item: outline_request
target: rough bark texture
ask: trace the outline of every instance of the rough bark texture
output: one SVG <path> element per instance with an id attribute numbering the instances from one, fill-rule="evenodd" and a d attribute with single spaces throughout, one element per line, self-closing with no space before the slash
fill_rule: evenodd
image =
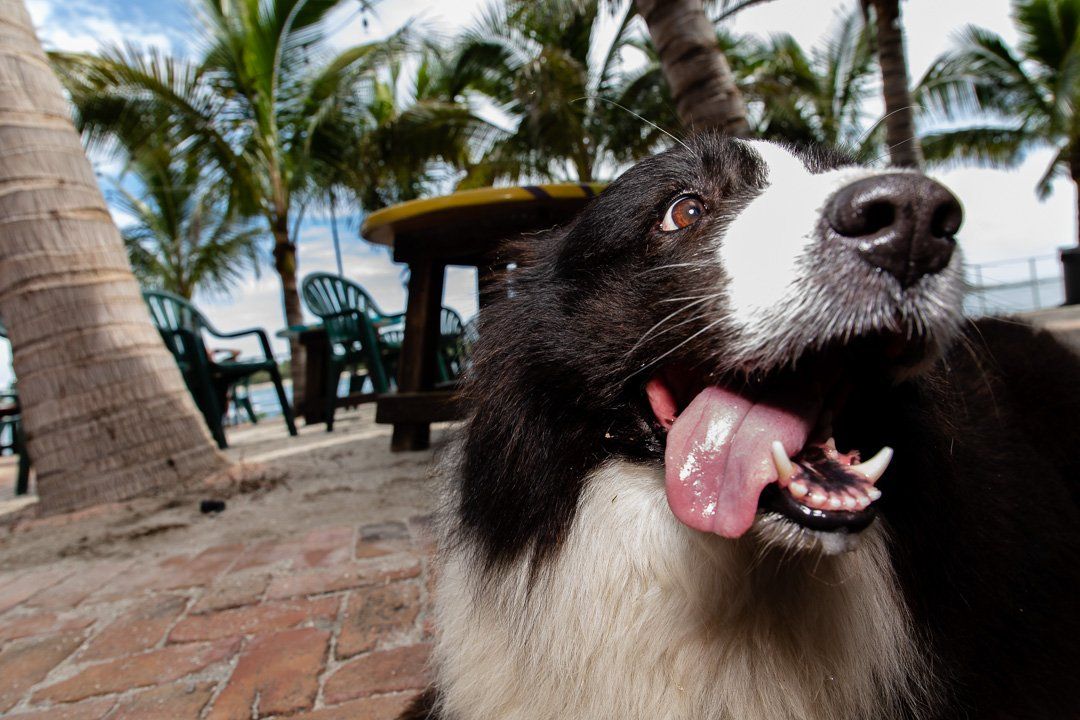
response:
<path id="1" fill-rule="evenodd" d="M 68 106 L 36 37 L 21 0 L 0 0 L 0 312 L 9 330 L 31 456 L 42 509 L 55 512 L 135 496 L 205 476 L 226 466 L 226 460 L 216 449 L 173 360 L 150 321 L 120 239 L 70 119 Z"/>
<path id="2" fill-rule="evenodd" d="M 639 12 L 647 24 L 653 43 L 657 50 L 665 77 L 670 87 L 680 120 L 687 129 L 717 128 L 729 135 L 744 136 L 749 134 L 745 105 L 726 60 L 716 43 L 716 31 L 706 15 L 701 0 L 635 0 Z"/>
<path id="3" fill-rule="evenodd" d="M 889 148 L 891 164 L 900 167 L 921 167 L 923 160 L 921 148 L 915 129 L 912 97 L 910 91 L 902 24 L 898 0 L 872 0 L 876 19 L 876 34 L 880 68 L 881 66 L 886 116 L 886 141 Z"/>
<path id="4" fill-rule="evenodd" d="M 279 224 L 274 227 L 275 246 L 274 250 L 275 268 L 281 281 L 286 322 L 290 326 L 303 325 L 303 314 L 298 291 L 296 267 L 296 248 L 287 231 L 288 219 L 282 218 Z M 306 355 L 305 350 L 297 338 L 290 338 L 290 372 L 292 383 L 292 406 L 296 408 L 302 405 L 305 392 Z"/>

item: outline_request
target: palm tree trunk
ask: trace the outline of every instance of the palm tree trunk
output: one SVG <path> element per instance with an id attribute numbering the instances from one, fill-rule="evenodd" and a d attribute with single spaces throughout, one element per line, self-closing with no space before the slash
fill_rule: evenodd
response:
<path id="1" fill-rule="evenodd" d="M 331 193 L 330 200 L 330 211 L 332 235 L 332 239 L 334 247 L 337 272 L 339 276 L 344 276 L 342 255 L 341 250 L 336 216 L 335 205 L 335 200 Z"/>
<path id="2" fill-rule="evenodd" d="M 1063 267 L 1064 305 L 1080 305 L 1080 137 L 1071 139 L 1071 146 L 1069 152 L 1070 175 L 1074 183 L 1076 198 L 1076 226 L 1073 231 L 1077 233 L 1078 245 L 1060 249 L 1060 257 Z"/>
<path id="3" fill-rule="evenodd" d="M 921 148 L 915 129 L 912 97 L 910 92 L 899 0 L 871 0 L 875 10 L 878 53 L 882 75 L 885 110 L 886 139 L 892 165 L 900 167 L 920 168 L 923 160 Z"/>
<path id="4" fill-rule="evenodd" d="M 296 247 L 289 236 L 287 216 L 280 216 L 273 226 L 273 233 L 275 240 L 274 254 L 275 268 L 281 281 L 283 304 L 286 321 L 289 326 L 303 325 L 303 315 L 299 297 L 296 270 Z M 297 409 L 302 406 L 305 390 L 306 354 L 297 337 L 291 337 L 290 342 L 290 374 L 292 382 L 292 406 Z"/>
<path id="5" fill-rule="evenodd" d="M 717 45 L 715 28 L 706 16 L 701 0 L 635 0 L 639 12 L 645 21 L 659 56 L 664 75 L 670 87 L 680 120 L 686 128 L 694 130 L 716 128 L 729 135 L 744 136 L 749 134 L 745 104 L 725 58 Z"/>
<path id="6" fill-rule="evenodd" d="M 69 115 L 69 108 L 38 41 L 21 0 L 0 0 L 0 313 L 9 329 L 30 454 L 37 472 L 37 488 L 43 511 L 59 512 L 101 502 L 120 500 L 199 479 L 228 465 L 216 449 L 173 360 L 150 321 L 123 247 Z"/>

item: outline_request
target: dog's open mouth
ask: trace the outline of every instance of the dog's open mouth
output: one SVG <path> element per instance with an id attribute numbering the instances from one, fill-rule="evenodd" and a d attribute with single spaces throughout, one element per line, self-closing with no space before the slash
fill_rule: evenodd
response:
<path id="1" fill-rule="evenodd" d="M 689 527 L 731 538 L 742 536 L 753 524 L 759 512 L 777 514 L 809 530 L 856 533 L 869 525 L 877 514 L 872 504 L 882 495 L 876 486 L 893 456 L 889 447 L 873 448 L 865 459 L 858 449 L 838 445 L 832 428 L 852 393 L 861 392 L 867 367 L 919 354 L 923 348 L 919 342 L 876 337 L 851 347 L 837 348 L 806 359 L 797 371 L 773 373 L 754 381 L 706 378 L 676 366 L 665 367 L 647 383 L 645 391 L 656 420 L 667 432 L 665 466 L 667 499 L 676 517 Z"/>

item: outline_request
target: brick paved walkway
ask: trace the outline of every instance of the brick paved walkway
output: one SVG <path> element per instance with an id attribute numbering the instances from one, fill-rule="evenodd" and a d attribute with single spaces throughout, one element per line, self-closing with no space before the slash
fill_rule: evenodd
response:
<path id="1" fill-rule="evenodd" d="M 231 720 L 284 717 L 320 720 L 393 718 L 424 684 L 430 633 L 425 607 L 428 591 L 427 544 L 424 520 L 319 529 L 289 539 L 215 546 L 192 555 L 166 556 L 147 569 L 136 560 L 59 563 L 0 575 L 0 715 L 14 719 L 86 720 L 144 718 Z"/>
<path id="2" fill-rule="evenodd" d="M 230 431 L 230 457 L 271 469 L 282 481 L 229 496 L 227 510 L 216 517 L 198 512 L 198 494 L 102 506 L 70 515 L 0 524 L 0 716 L 14 720 L 245 720 L 288 717 L 292 720 L 391 720 L 424 685 L 431 630 L 428 614 L 430 538 L 428 515 L 434 491 L 429 477 L 434 453 L 389 454 L 389 428 L 374 425 L 370 408 L 344 413 L 333 435 L 318 427 L 303 427 L 299 438 L 287 438 L 275 422 Z"/>

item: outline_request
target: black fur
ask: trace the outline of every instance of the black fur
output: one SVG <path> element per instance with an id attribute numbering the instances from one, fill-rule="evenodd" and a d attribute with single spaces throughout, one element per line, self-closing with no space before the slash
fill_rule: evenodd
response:
<path id="1" fill-rule="evenodd" d="M 652 419 L 641 389 L 661 358 L 713 378 L 741 373 L 750 380 L 758 368 L 733 367 L 727 345 L 732 330 L 721 323 L 703 332 L 711 317 L 701 317 L 639 344 L 649 329 L 676 307 L 659 300 L 702 295 L 727 283 L 722 267 L 665 267 L 701 260 L 714 238 L 764 185 L 760 162 L 744 145 L 708 136 L 639 164 L 611 185 L 569 227 L 529 240 L 507 297 L 483 311 L 481 339 L 469 388 L 476 410 L 465 431 L 457 512 L 463 538 L 478 547 L 490 571 L 527 553 L 538 567 L 557 550 L 574 515 L 587 474 L 612 455 L 647 463 L 662 463 L 665 436 Z M 895 565 L 917 624 L 931 651 L 934 671 L 947 691 L 937 718 L 1080 718 L 1080 692 L 1073 684 L 1080 667 L 1080 360 L 1048 335 L 1011 321 L 986 320 L 970 325 L 932 369 L 900 385 L 864 384 L 836 432 L 851 447 L 870 450 L 889 444 L 896 457 L 882 483 L 881 517 L 895 542 Z M 668 204 L 683 191 L 699 194 L 708 209 L 701 222 L 675 234 L 659 233 L 658 222 Z M 819 171 L 845 162 L 844 158 L 818 151 L 803 153 L 807 166 Z M 434 717 L 433 692 L 414 708 L 412 717 Z M 666 357 L 668 351 L 701 330 L 701 334 Z"/>

